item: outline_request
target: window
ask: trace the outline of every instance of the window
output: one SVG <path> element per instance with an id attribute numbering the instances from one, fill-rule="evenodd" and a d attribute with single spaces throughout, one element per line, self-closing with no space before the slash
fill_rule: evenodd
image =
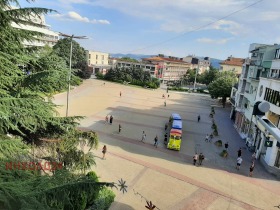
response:
<path id="1" fill-rule="evenodd" d="M 280 49 L 277 49 L 275 55 L 275 59 L 280 59 Z"/>
<path id="2" fill-rule="evenodd" d="M 98 55 L 96 55 L 96 60 L 98 60 Z"/>
<path id="3" fill-rule="evenodd" d="M 273 104 L 279 107 L 280 105 L 280 92 L 275 90 L 269 89 L 271 88 L 266 88 L 264 99 L 265 100 L 268 102 Z"/>
<path id="4" fill-rule="evenodd" d="M 102 60 L 104 60 L 104 55 L 102 55 Z"/>
<path id="5" fill-rule="evenodd" d="M 91 59 L 91 54 L 89 54 L 89 59 Z"/>

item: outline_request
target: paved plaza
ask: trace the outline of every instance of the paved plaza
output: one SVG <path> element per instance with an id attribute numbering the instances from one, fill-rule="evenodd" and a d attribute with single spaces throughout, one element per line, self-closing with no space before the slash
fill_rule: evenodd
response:
<path id="1" fill-rule="evenodd" d="M 69 115 L 85 116 L 80 125 L 81 129 L 91 129 L 98 133 L 100 143 L 98 150 L 93 151 L 96 157 L 96 165 L 91 169 L 96 171 L 101 181 L 116 182 L 122 178 L 128 184 L 127 193 L 123 193 L 113 189 L 116 194 L 115 202 L 111 206 L 110 210 L 138 210 L 145 209 L 146 199 L 152 202 L 160 210 L 176 210 L 182 209 L 199 210 L 203 209 L 220 210 L 228 209 L 232 210 L 251 209 L 277 210 L 280 203 L 280 182 L 273 176 L 267 173 L 257 160 L 253 177 L 248 176 L 252 152 L 246 150 L 245 143 L 239 136 L 233 126 L 233 122 L 229 118 L 229 108 L 222 108 L 213 100 L 209 96 L 196 94 L 180 93 L 169 91 L 170 98 L 166 100 L 167 104 L 165 108 L 162 93 L 167 95 L 164 89 L 153 90 L 107 82 L 104 86 L 102 81 L 90 79 L 70 92 Z M 173 151 L 166 149 L 163 143 L 164 135 L 164 126 L 173 112 L 181 115 L 183 122 L 183 138 L 180 151 Z M 204 141 L 206 134 L 210 134 L 212 121 L 209 117 L 211 105 L 215 106 L 215 120 L 218 126 L 219 136 L 214 138 L 211 144 Z M 220 139 L 229 142 L 229 158 L 223 158 L 219 155 L 223 148 L 215 146 L 213 142 Z M 57 109 L 61 116 L 65 116 L 66 92 L 55 96 L 54 102 L 59 105 L 63 105 Z M 200 167 L 192 165 L 192 158 L 195 152 L 203 152 L 206 158 Z M 243 161 L 240 171 L 235 170 L 237 155 L 237 151 L 241 146 Z M 106 114 L 114 117 L 112 126 L 105 123 Z M 102 146 L 107 145 L 106 159 L 102 160 Z M 157 148 L 153 146 L 155 135 L 159 136 L 159 144 Z M 140 142 L 143 130 L 147 135 L 145 143 Z M 202 118 L 198 124 L 197 120 L 198 113 Z M 118 132 L 119 123 L 122 127 L 122 132 Z"/>

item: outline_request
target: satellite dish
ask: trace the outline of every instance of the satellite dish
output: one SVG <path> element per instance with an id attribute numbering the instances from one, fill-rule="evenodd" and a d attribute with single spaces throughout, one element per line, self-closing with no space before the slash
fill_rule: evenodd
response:
<path id="1" fill-rule="evenodd" d="M 265 113 L 269 111 L 270 107 L 270 104 L 269 103 L 264 101 L 265 102 L 261 102 L 258 106 L 258 108 L 260 111 Z"/>

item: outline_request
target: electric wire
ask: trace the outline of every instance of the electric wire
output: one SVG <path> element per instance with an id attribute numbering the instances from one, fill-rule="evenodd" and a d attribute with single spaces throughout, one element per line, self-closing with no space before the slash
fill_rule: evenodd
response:
<path id="1" fill-rule="evenodd" d="M 163 41 L 153 44 L 149 45 L 145 47 L 130 51 L 126 52 L 128 53 L 131 53 L 146 49 L 154 47 L 159 45 L 164 44 L 173 40 L 177 39 L 190 33 L 195 32 L 199 30 L 214 24 L 231 16 L 249 8 L 265 0 L 260 0 L 258 1 L 253 3 L 247 6 L 233 12 L 216 20 L 209 23 L 205 24 L 201 26 L 196 27 L 196 28 L 185 32 L 179 35 Z"/>

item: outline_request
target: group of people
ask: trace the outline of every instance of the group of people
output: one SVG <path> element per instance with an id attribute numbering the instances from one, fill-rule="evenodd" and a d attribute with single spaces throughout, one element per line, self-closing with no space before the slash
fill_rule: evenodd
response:
<path id="1" fill-rule="evenodd" d="M 142 136 L 141 142 L 145 143 L 146 138 L 146 134 L 145 131 L 143 131 Z M 156 137 L 154 139 L 154 146 L 157 147 L 158 145 L 158 137 L 156 134 Z"/>
<path id="2" fill-rule="evenodd" d="M 111 114 L 110 119 L 108 114 L 105 118 L 105 123 L 107 123 L 112 124 L 113 122 L 113 117 Z"/>
<path id="3" fill-rule="evenodd" d="M 105 118 L 105 125 L 107 123 L 112 125 L 113 121 L 113 117 L 111 114 L 110 119 L 108 114 Z M 122 128 L 121 124 L 119 124 L 119 134 L 121 132 Z"/>
<path id="4" fill-rule="evenodd" d="M 166 98 L 164 93 L 162 96 L 163 100 L 164 99 Z M 164 102 L 164 106 L 166 106 L 166 99 Z M 169 94 L 168 93 L 167 98 L 169 98 Z"/>
<path id="5" fill-rule="evenodd" d="M 209 134 L 206 134 L 205 141 L 206 142 L 211 142 L 213 138 L 213 134 L 207 135 Z"/>
<path id="6" fill-rule="evenodd" d="M 256 153 L 254 152 L 251 159 L 251 164 L 249 170 L 249 176 L 251 177 L 253 176 L 253 172 L 255 167 Z M 239 170 L 240 170 L 240 167 L 243 160 L 241 156 L 242 154 L 242 149 L 240 148 L 237 152 L 238 156 L 237 160 L 237 164 L 236 169 Z"/>
<path id="7" fill-rule="evenodd" d="M 198 165 L 202 165 L 202 163 L 205 158 L 206 157 L 202 154 L 204 153 L 200 153 L 198 156 L 197 152 L 193 157 L 193 165 L 197 165 L 196 164 L 198 160 Z"/>

